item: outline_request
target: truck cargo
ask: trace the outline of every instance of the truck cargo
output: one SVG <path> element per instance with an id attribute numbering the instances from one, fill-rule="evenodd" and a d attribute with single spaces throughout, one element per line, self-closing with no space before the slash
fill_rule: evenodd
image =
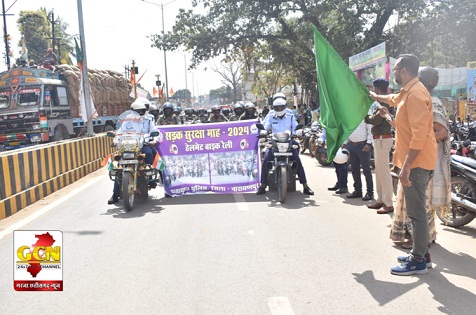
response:
<path id="1" fill-rule="evenodd" d="M 85 133 L 86 122 L 81 118 L 80 87 L 81 72 L 78 67 L 66 65 L 59 65 L 54 71 L 46 69 L 26 68 L 17 68 L 0 73 L 0 150 L 9 150 L 24 147 L 38 143 L 68 139 Z M 131 89 L 131 84 L 123 75 L 115 71 L 89 69 L 89 81 L 96 111 L 91 119 L 95 133 L 114 130 L 119 115 L 130 107 L 134 99 L 129 96 Z"/>

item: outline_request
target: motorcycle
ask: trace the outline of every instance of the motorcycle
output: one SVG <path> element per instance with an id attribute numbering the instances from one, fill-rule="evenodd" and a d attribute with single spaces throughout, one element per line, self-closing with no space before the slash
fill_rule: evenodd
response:
<path id="1" fill-rule="evenodd" d="M 441 211 L 437 211 L 437 214 L 440 220 L 445 224 L 452 227 L 461 227 L 471 222 L 476 216 L 476 162 L 473 158 L 464 157 L 456 155 L 452 155 L 450 164 L 451 168 L 451 210 L 447 213 L 441 213 Z"/>
<path id="2" fill-rule="evenodd" d="M 317 161 L 323 166 L 327 166 L 331 164 L 333 162 L 329 162 L 327 161 L 328 157 L 327 150 L 325 146 L 324 141 L 319 137 L 315 140 L 317 140 L 317 144 L 315 149 L 315 153 L 314 155 Z"/>
<path id="3" fill-rule="evenodd" d="M 320 137 L 322 132 L 322 128 L 319 123 L 320 122 L 315 122 L 311 124 L 311 128 L 309 132 L 309 135 L 308 148 L 310 152 L 311 157 L 315 157 L 315 155 L 318 145 L 318 140 Z"/>
<path id="4" fill-rule="evenodd" d="M 153 132 L 146 138 L 142 133 L 132 132 L 124 132 L 125 130 L 121 128 L 122 124 L 132 125 L 140 121 L 140 117 L 135 111 L 127 111 L 120 115 L 118 126 L 121 133 L 108 132 L 107 136 L 116 138 L 118 153 L 114 156 L 113 168 L 109 172 L 109 178 L 113 181 L 119 181 L 121 188 L 121 198 L 123 199 L 125 208 L 128 211 L 132 210 L 136 197 L 145 200 L 148 198 L 149 184 L 152 188 L 157 185 L 156 183 L 161 181 L 158 170 L 149 164 L 146 164 L 144 159 L 145 155 L 140 152 L 143 145 L 147 145 L 155 137 L 160 134 L 157 132 Z"/>
<path id="5" fill-rule="evenodd" d="M 293 140 L 298 136 L 294 135 L 291 135 L 290 132 L 278 132 L 270 135 L 266 134 L 258 136 L 269 140 L 264 142 L 264 147 L 272 149 L 274 160 L 267 162 L 266 169 L 268 172 L 268 182 L 270 191 L 277 190 L 279 202 L 284 204 L 286 197 L 287 190 L 291 192 L 296 190 L 297 168 L 297 161 L 291 160 L 293 154 L 291 149 L 298 149 L 298 145 L 293 144 Z M 256 124 L 257 128 L 264 131 L 264 126 L 261 124 Z M 302 129 L 302 125 L 297 125 L 296 130 Z"/>

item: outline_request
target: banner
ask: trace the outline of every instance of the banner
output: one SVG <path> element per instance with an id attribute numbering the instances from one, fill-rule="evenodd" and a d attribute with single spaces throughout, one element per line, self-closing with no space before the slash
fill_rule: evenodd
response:
<path id="1" fill-rule="evenodd" d="M 353 71 L 357 71 L 371 66 L 380 62 L 386 63 L 386 45 L 384 41 L 382 43 L 367 50 L 358 54 L 349 57 L 349 66 Z"/>
<path id="2" fill-rule="evenodd" d="M 260 171 L 258 130 L 256 126 L 259 120 L 235 121 L 234 122 L 185 125 L 156 126 L 159 132 L 159 139 L 157 147 L 164 164 L 164 189 L 166 194 L 173 196 L 211 192 L 226 194 L 234 193 L 255 192 L 259 186 Z"/>

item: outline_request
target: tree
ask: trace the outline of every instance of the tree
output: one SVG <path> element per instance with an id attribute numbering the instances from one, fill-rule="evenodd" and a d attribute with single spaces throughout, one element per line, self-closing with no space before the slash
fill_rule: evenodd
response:
<path id="1" fill-rule="evenodd" d="M 217 102 L 221 104 L 227 103 L 231 99 L 232 95 L 232 90 L 230 86 L 223 86 L 218 89 L 214 89 L 210 90 L 209 95 L 210 102 L 215 103 Z"/>
<path id="2" fill-rule="evenodd" d="M 43 60 L 44 55 L 46 54 L 47 48 L 52 47 L 52 29 L 50 21 L 51 19 L 52 11 L 47 12 L 46 8 L 41 8 L 40 10 L 34 11 L 21 11 L 18 18 L 17 23 L 20 32 L 25 39 L 28 50 L 29 59 L 37 61 Z M 55 38 L 61 48 L 58 57 L 58 61 L 61 63 L 72 64 L 71 56 L 75 56 L 75 51 L 71 36 L 67 32 L 68 24 L 64 22 L 60 17 L 55 20 L 58 24 L 55 28 Z"/>
<path id="3" fill-rule="evenodd" d="M 231 87 L 231 101 L 234 103 L 242 99 L 241 86 L 242 88 L 242 64 L 235 60 L 230 60 L 223 62 L 220 66 L 214 65 L 212 66 L 212 70 L 220 75 L 222 79 L 222 83 L 223 83 L 227 86 Z"/>
<path id="4" fill-rule="evenodd" d="M 41 11 L 20 11 L 17 22 L 19 30 L 25 40 L 28 51 L 29 59 L 32 59 L 36 61 L 42 60 L 49 45 L 48 37 L 50 36 L 51 32 L 47 16 L 45 11 L 39 10 Z"/>
<path id="5" fill-rule="evenodd" d="M 176 91 L 173 96 L 174 99 L 177 99 L 188 104 L 190 103 L 191 96 L 191 92 L 187 89 L 182 89 Z"/>
<path id="6" fill-rule="evenodd" d="M 169 33 L 152 36 L 153 44 L 160 49 L 173 50 L 181 48 L 192 52 L 192 68 L 204 61 L 221 55 L 226 60 L 234 60 L 250 51 L 255 53 L 257 46 L 266 45 L 269 53 L 268 58 L 285 69 L 286 73 L 294 77 L 293 81 L 301 85 L 313 95 L 317 94 L 312 32 L 309 27 L 312 23 L 325 36 L 344 60 L 353 55 L 368 49 L 384 41 L 388 43 L 390 55 L 395 57 L 402 53 L 413 52 L 424 62 L 439 55 L 443 49 L 450 50 L 454 60 L 462 60 L 474 56 L 475 20 L 474 7 L 469 0 L 447 0 L 443 1 L 423 0 L 307 0 L 292 1 L 265 0 L 194 0 L 193 5 L 204 5 L 207 13 L 199 14 L 200 10 L 180 10 L 173 28 Z M 390 17 L 398 17 L 398 24 L 393 26 L 390 22 Z M 455 49 L 447 47 L 445 40 L 455 45 Z M 441 36 L 434 40 L 432 36 L 440 32 Z M 444 22 L 442 27 L 436 21 Z M 470 52 L 463 52 L 468 48 Z"/>

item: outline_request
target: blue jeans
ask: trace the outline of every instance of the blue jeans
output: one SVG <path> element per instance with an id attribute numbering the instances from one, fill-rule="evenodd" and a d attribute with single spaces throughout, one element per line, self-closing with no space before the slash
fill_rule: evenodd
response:
<path id="1" fill-rule="evenodd" d="M 410 187 L 403 186 L 403 190 L 405 199 L 405 204 L 408 217 L 412 220 L 413 240 L 413 247 L 410 253 L 411 257 L 420 262 L 423 260 L 428 248 L 429 232 L 428 219 L 426 205 L 426 193 L 429 181 L 433 174 L 433 171 L 426 170 L 421 168 L 413 168 L 410 172 L 409 179 L 412 183 Z"/>
<path id="2" fill-rule="evenodd" d="M 363 173 L 365 177 L 366 181 L 367 194 L 373 194 L 374 191 L 373 186 L 373 182 L 371 170 L 370 165 L 370 151 L 366 152 L 362 151 L 365 145 L 366 144 L 354 145 L 350 143 L 345 146 L 349 152 L 349 160 L 352 170 L 352 174 L 354 182 L 354 191 L 362 194 L 362 185 L 360 167 L 362 167 Z"/>
<path id="3" fill-rule="evenodd" d="M 343 164 L 338 164 L 334 162 L 333 161 L 333 165 L 334 165 L 337 178 L 337 187 L 340 189 L 345 189 L 347 188 L 348 168 L 348 164 L 347 162 Z"/>
<path id="4" fill-rule="evenodd" d="M 263 187 L 268 185 L 268 174 L 266 166 L 266 163 L 274 160 L 273 151 L 272 153 L 272 148 L 268 148 L 265 152 L 261 168 L 261 178 L 260 183 Z M 291 160 L 297 161 L 298 167 L 298 174 L 299 180 L 301 184 L 306 184 L 307 182 L 306 176 L 299 155 L 299 147 L 296 149 L 292 149 L 293 156 L 292 154 Z M 298 143 L 297 142 L 293 140 L 293 144 L 298 145 Z"/>

